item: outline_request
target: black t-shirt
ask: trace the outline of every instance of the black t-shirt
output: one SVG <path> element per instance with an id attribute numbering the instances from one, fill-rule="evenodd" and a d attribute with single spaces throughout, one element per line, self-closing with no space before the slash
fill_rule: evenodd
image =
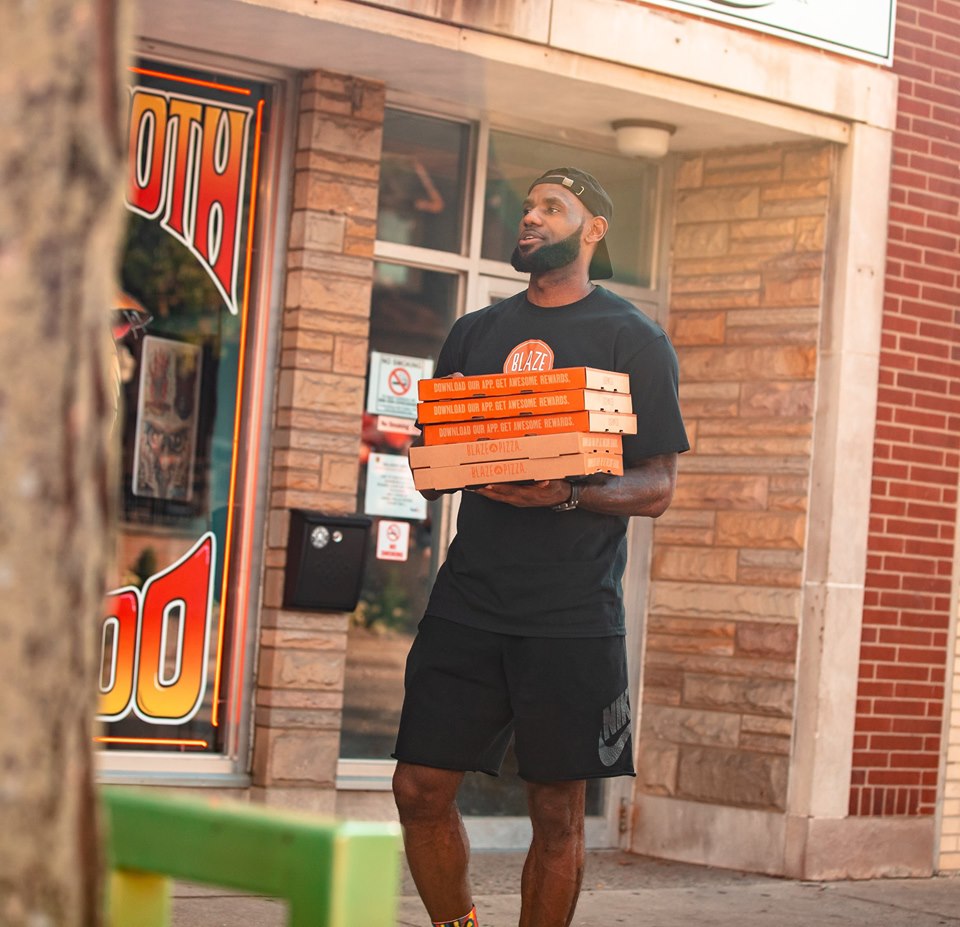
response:
<path id="1" fill-rule="evenodd" d="M 462 493 L 456 533 L 427 605 L 427 613 L 481 629 L 526 636 L 557 637 L 590 637 L 624 634 L 621 578 L 626 560 L 626 517 L 599 514 L 580 509 L 562 513 L 546 508 L 519 508 L 466 492 Z M 628 373 L 639 433 L 623 436 L 624 464 L 628 467 L 647 457 L 690 449 L 677 402 L 678 368 L 676 355 L 665 333 L 627 301 L 600 287 L 569 306 L 543 308 L 530 304 L 523 292 L 457 320 L 439 354 L 435 377 L 457 372 L 473 375 L 585 366 Z"/>

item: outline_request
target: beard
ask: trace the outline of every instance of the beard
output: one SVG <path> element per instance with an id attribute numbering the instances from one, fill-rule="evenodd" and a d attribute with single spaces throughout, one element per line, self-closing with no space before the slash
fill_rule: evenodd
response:
<path id="1" fill-rule="evenodd" d="M 514 269 L 522 273 L 543 273 L 566 266 L 574 261 L 579 255 L 581 248 L 581 234 L 585 224 L 581 222 L 580 226 L 574 233 L 558 242 L 544 245 L 525 256 L 520 252 L 519 245 L 513 251 L 510 262 Z"/>

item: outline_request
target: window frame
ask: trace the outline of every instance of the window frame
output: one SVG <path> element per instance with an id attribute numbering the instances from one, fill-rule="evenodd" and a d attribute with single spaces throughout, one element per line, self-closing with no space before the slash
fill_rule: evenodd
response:
<path id="1" fill-rule="evenodd" d="M 266 385 L 278 359 L 280 313 L 274 310 L 283 303 L 287 240 L 282 231 L 289 226 L 299 82 L 298 75 L 291 70 L 239 61 L 228 57 L 152 42 L 139 44 L 134 55 L 150 61 L 270 84 L 271 98 L 265 141 L 262 148 L 257 204 L 258 218 L 254 251 L 249 315 L 246 321 L 245 387 L 242 397 L 240 455 L 237 461 L 236 507 L 242 513 L 231 541 L 230 591 L 235 592 L 240 585 L 235 576 L 241 574 L 258 576 L 262 574 L 263 548 L 255 539 L 262 537 L 266 525 L 268 465 L 271 428 L 272 392 Z M 246 787 L 251 781 L 253 691 L 260 604 L 259 596 L 249 595 L 240 604 L 233 598 L 235 632 L 222 659 L 236 668 L 223 680 L 223 691 L 228 693 L 227 704 L 237 709 L 233 719 L 228 722 L 223 752 L 196 754 L 131 749 L 95 750 L 98 781 L 106 783 Z"/>

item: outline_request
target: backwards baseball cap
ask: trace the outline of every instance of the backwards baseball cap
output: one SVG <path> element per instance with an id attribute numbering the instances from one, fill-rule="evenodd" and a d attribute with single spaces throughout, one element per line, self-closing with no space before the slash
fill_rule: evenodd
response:
<path id="1" fill-rule="evenodd" d="M 579 199 L 593 216 L 603 216 L 608 222 L 612 222 L 613 212 L 613 205 L 609 196 L 596 179 L 590 174 L 574 167 L 561 167 L 547 171 L 531 184 L 528 191 L 541 184 L 557 184 L 567 189 Z M 605 237 L 599 241 L 592 258 L 588 273 L 591 280 L 606 279 L 614 275 Z"/>

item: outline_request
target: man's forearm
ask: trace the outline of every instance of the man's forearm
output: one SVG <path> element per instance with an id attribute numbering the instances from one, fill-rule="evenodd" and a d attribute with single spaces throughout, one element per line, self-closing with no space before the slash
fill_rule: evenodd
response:
<path id="1" fill-rule="evenodd" d="M 617 515 L 659 517 L 668 507 L 672 499 L 676 481 L 677 467 L 677 454 L 666 454 L 646 459 L 636 466 L 627 469 L 622 476 L 609 478 L 603 482 L 583 484 L 578 507 L 597 513 Z"/>

